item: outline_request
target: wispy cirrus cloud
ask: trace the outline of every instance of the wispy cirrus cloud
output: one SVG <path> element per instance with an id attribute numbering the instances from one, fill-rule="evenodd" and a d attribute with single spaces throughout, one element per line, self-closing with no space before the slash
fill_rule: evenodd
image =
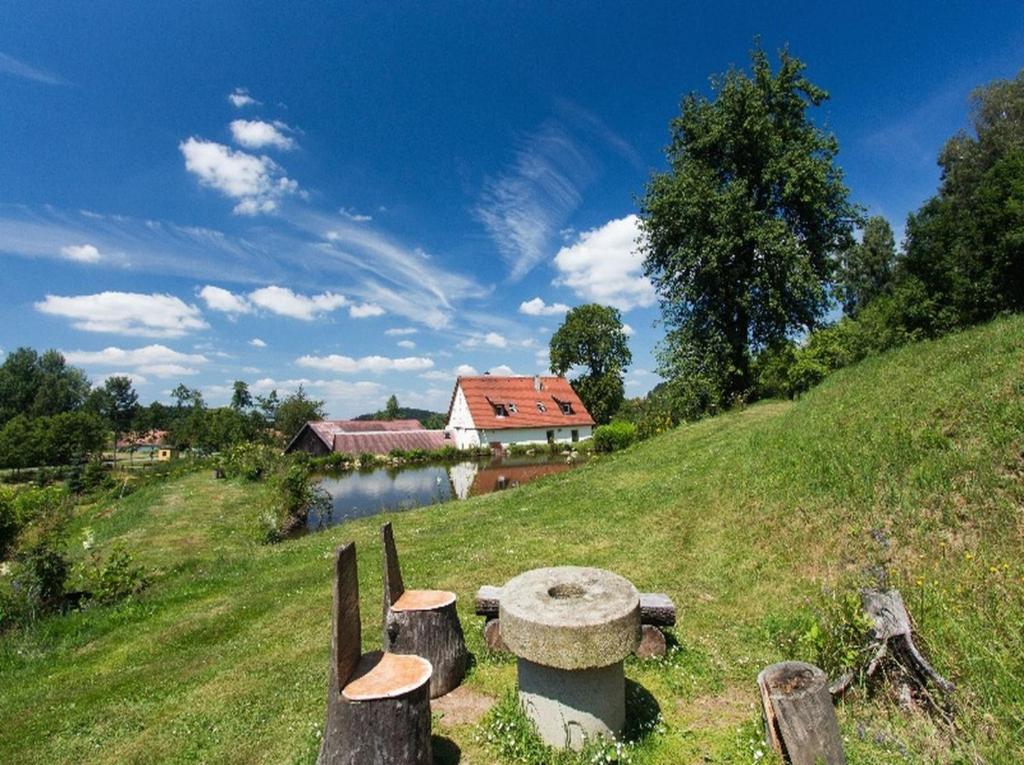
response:
<path id="1" fill-rule="evenodd" d="M 559 121 L 549 120 L 534 132 L 523 139 L 510 165 L 498 175 L 486 180 L 474 213 L 487 230 L 510 270 L 510 278 L 514 281 L 520 279 L 549 254 L 548 246 L 581 202 L 583 189 L 592 182 L 595 175 L 594 160 L 578 144 L 569 130 Z"/>
<path id="2" fill-rule="evenodd" d="M 57 75 L 26 63 L 8 54 L 0 52 L 0 73 L 47 85 L 58 86 L 69 84 L 65 79 Z"/>

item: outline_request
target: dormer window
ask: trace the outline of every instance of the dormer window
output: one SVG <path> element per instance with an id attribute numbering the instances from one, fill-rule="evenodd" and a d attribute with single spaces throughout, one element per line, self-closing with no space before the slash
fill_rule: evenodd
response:
<path id="1" fill-rule="evenodd" d="M 567 402 L 562 402 L 560 404 L 563 414 L 568 415 L 573 414 L 573 409 L 571 403 Z"/>
<path id="2" fill-rule="evenodd" d="M 543 413 L 546 412 L 546 407 L 544 403 L 539 401 L 535 403 L 538 411 Z"/>
<path id="3" fill-rule="evenodd" d="M 492 404 L 494 411 L 495 417 L 508 417 L 508 410 L 504 404 Z"/>
<path id="4" fill-rule="evenodd" d="M 515 403 L 510 401 L 507 405 L 507 409 L 509 413 L 513 413 L 511 414 L 517 413 L 517 407 Z"/>

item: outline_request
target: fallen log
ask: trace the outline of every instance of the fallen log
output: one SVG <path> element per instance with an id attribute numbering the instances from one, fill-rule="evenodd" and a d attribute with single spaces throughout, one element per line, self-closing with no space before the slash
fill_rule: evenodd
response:
<path id="1" fill-rule="evenodd" d="M 788 661 L 768 666 L 757 676 L 768 743 L 791 765 L 845 765 L 845 757 L 831 696 L 827 687 L 827 677 L 819 667 L 802 662 Z"/>
<path id="2" fill-rule="evenodd" d="M 641 623 L 661 627 L 675 626 L 676 621 L 676 608 L 670 597 L 663 593 L 640 593 Z M 476 594 L 475 605 L 475 613 L 488 619 L 498 618 L 501 587 L 485 585 L 479 588 Z"/>

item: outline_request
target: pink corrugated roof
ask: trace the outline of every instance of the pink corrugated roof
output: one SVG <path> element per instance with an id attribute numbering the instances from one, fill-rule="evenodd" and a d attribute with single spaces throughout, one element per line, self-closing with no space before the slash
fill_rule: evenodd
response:
<path id="1" fill-rule="evenodd" d="M 447 443 L 442 430 L 426 430 L 422 428 L 418 430 L 347 433 L 335 433 L 333 444 L 333 452 L 345 452 L 357 455 L 363 453 L 386 454 L 395 449 L 409 450 L 416 449 L 432 450 L 441 448 Z"/>

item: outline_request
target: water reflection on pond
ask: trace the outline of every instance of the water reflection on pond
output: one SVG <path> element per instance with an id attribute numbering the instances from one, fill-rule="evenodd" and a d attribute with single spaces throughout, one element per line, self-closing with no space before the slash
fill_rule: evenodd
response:
<path id="1" fill-rule="evenodd" d="M 525 484 L 542 476 L 566 471 L 574 467 L 561 456 L 550 457 L 497 458 L 483 462 L 470 461 L 446 465 L 421 465 L 398 467 L 380 467 L 375 469 L 323 475 L 318 482 L 331 496 L 331 513 L 326 517 L 312 511 L 308 514 L 307 529 L 313 531 L 328 527 L 349 519 L 367 516 L 386 511 L 402 510 L 484 494 Z"/>

